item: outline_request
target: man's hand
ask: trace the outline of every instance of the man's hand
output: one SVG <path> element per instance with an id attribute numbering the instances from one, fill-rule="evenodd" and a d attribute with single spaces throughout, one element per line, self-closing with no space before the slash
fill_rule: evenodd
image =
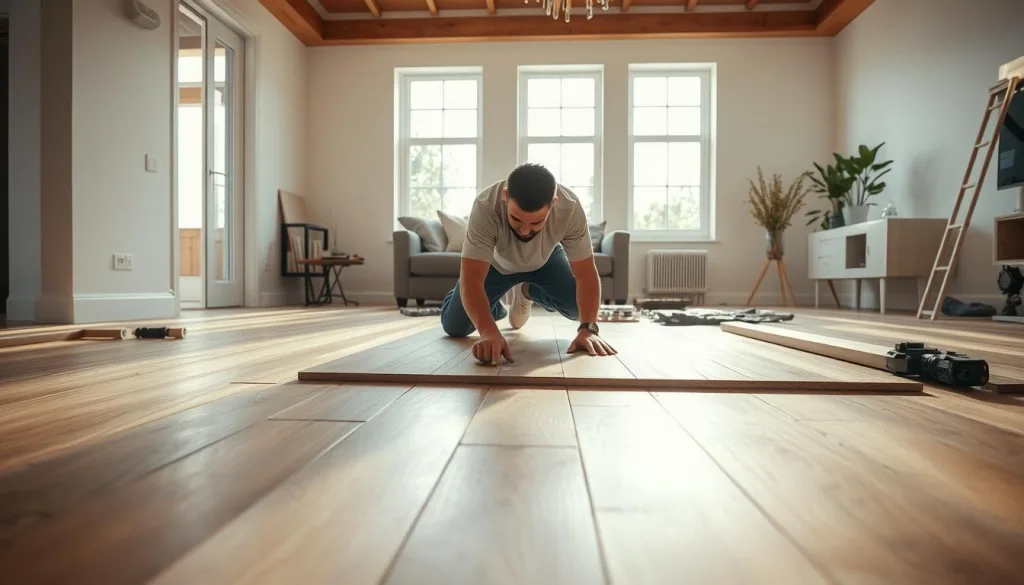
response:
<path id="1" fill-rule="evenodd" d="M 581 350 L 585 350 L 591 355 L 598 355 L 605 356 L 618 354 L 612 346 L 595 334 L 588 330 L 582 330 L 578 334 L 569 347 L 567 353 L 573 353 Z"/>
<path id="2" fill-rule="evenodd" d="M 482 335 L 478 341 L 472 346 L 472 355 L 479 361 L 483 363 L 489 363 L 492 365 L 497 365 L 500 357 L 505 357 L 509 362 L 513 362 L 509 344 L 506 340 L 499 332 L 495 331 L 494 333 Z"/>

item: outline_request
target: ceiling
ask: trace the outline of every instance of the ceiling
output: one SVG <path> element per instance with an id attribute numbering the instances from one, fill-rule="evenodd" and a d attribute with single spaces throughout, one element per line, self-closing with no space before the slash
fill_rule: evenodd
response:
<path id="1" fill-rule="evenodd" d="M 684 38 L 800 37 L 835 35 L 872 4 L 875 0 L 593 0 L 593 18 L 587 19 L 586 0 L 553 0 L 558 6 L 546 15 L 543 0 L 260 0 L 263 5 L 307 46 L 369 44 L 447 42 Z M 569 19 L 565 19 L 565 6 L 570 6 Z"/>

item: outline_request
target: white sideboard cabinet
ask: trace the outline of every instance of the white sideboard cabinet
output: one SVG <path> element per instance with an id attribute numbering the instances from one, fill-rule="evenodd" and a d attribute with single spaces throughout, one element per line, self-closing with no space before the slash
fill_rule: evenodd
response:
<path id="1" fill-rule="evenodd" d="M 820 281 L 846 280 L 856 280 L 856 308 L 861 308 L 861 282 L 865 279 L 879 279 L 880 312 L 885 313 L 886 280 L 890 278 L 927 278 L 932 268 L 947 223 L 946 219 L 894 217 L 809 233 L 808 252 L 808 275 L 815 283 L 815 307 L 819 307 L 819 287 Z M 833 297 L 840 304 L 833 288 Z"/>

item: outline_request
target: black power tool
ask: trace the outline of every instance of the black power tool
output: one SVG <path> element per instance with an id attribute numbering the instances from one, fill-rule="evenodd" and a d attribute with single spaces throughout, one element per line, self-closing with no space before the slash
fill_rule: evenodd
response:
<path id="1" fill-rule="evenodd" d="M 902 376 L 926 378 L 949 386 L 960 387 L 982 387 L 988 382 L 989 376 L 988 364 L 984 360 L 973 358 L 957 352 L 941 351 L 936 348 L 927 347 L 921 342 L 902 342 L 895 344 L 894 349 L 886 352 L 886 369 L 892 373 Z"/>

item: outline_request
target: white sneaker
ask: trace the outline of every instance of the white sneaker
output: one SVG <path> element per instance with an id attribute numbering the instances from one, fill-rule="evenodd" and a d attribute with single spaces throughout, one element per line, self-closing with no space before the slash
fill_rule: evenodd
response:
<path id="1" fill-rule="evenodd" d="M 510 305 L 509 322 L 513 329 L 518 329 L 522 328 L 530 317 L 533 301 L 527 298 L 523 291 L 523 287 L 527 286 L 527 283 L 523 283 L 511 289 L 512 297 Z"/>

